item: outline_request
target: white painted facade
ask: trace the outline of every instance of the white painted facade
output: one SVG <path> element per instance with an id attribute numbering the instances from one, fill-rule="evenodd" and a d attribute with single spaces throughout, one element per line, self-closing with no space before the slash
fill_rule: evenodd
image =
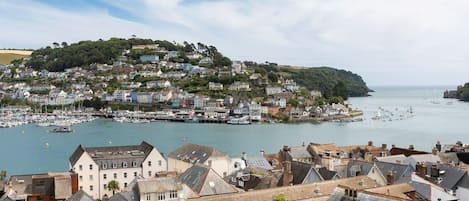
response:
<path id="1" fill-rule="evenodd" d="M 120 164 L 119 168 L 114 168 L 111 166 L 99 166 L 97 162 L 93 159 L 89 153 L 85 151 L 73 165 L 70 162 L 70 168 L 78 173 L 78 183 L 79 189 L 84 191 L 95 199 L 101 199 L 105 195 L 112 197 L 112 191 L 107 190 L 107 184 L 113 180 L 118 181 L 120 189 L 124 189 L 134 180 L 136 176 L 140 176 L 144 178 L 149 178 L 154 177 L 159 172 L 167 170 L 167 162 L 157 149 L 153 148 L 148 154 L 140 165 L 131 163 L 126 165 Z"/>

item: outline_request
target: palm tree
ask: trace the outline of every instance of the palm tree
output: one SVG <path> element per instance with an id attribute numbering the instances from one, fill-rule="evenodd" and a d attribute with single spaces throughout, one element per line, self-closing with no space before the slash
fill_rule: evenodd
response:
<path id="1" fill-rule="evenodd" d="M 113 196 L 115 193 L 115 191 L 120 189 L 119 184 L 117 181 L 113 180 L 109 181 L 108 185 L 108 189 L 113 192 Z"/>
<path id="2" fill-rule="evenodd" d="M 58 48 L 60 46 L 58 42 L 54 42 L 52 43 L 54 47 L 54 48 Z"/>

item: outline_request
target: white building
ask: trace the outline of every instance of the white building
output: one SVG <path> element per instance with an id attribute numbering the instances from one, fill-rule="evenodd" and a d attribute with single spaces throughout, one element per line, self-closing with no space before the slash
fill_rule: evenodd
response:
<path id="1" fill-rule="evenodd" d="M 278 94 L 283 92 L 281 87 L 266 87 L 265 90 L 267 95 L 269 95 Z"/>
<path id="2" fill-rule="evenodd" d="M 249 114 L 251 121 L 260 121 L 261 119 L 261 113 L 262 115 L 261 109 L 261 105 L 256 103 L 251 103 L 249 106 Z"/>
<path id="3" fill-rule="evenodd" d="M 130 102 L 132 101 L 131 96 L 131 94 L 129 90 L 115 90 L 113 94 L 114 98 L 115 101 L 126 102 Z"/>
<path id="4" fill-rule="evenodd" d="M 167 167 L 167 162 L 159 151 L 155 147 L 143 141 L 140 145 L 103 147 L 86 147 L 79 145 L 69 160 L 71 169 L 78 173 L 78 183 L 79 189 L 84 191 L 90 195 L 95 199 L 100 199 L 105 195 L 109 196 L 113 193 L 107 189 L 108 182 L 113 180 L 117 181 L 122 189 L 127 188 L 128 184 L 132 182 L 137 177 L 150 178 L 155 176 L 157 172 L 166 171 Z"/>

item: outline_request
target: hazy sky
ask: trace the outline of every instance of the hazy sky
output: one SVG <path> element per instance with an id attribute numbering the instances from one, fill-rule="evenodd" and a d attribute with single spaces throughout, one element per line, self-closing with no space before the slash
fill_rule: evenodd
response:
<path id="1" fill-rule="evenodd" d="M 319 0 L 207 0 L 200 1 L 190 0 L 93 0 L 86 1 L 70 0 L 46 0 L 42 1 L 24 0 L 0 1 L 0 48 L 37 48 L 49 45 L 53 42 L 106 39 L 112 37 L 129 37 L 133 34 L 143 38 L 164 39 L 168 40 L 198 42 L 214 45 L 226 55 L 237 60 L 269 61 L 283 64 L 309 66 L 329 66 L 349 70 L 361 75 L 369 85 L 456 85 L 469 81 L 469 1 L 465 0 Z"/>

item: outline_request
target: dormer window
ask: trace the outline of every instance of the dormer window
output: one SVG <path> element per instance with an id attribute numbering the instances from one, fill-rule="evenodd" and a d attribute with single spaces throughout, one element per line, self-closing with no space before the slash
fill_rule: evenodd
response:
<path id="1" fill-rule="evenodd" d="M 103 163 L 102 165 L 102 169 L 107 169 L 107 163 Z"/>
<path id="2" fill-rule="evenodd" d="M 113 163 L 112 166 L 114 169 L 117 168 L 117 163 Z"/>
<path id="3" fill-rule="evenodd" d="M 132 161 L 132 167 L 137 167 L 137 162 L 136 161 Z"/>
<path id="4" fill-rule="evenodd" d="M 128 165 L 127 162 L 123 162 L 123 168 L 127 168 Z"/>

